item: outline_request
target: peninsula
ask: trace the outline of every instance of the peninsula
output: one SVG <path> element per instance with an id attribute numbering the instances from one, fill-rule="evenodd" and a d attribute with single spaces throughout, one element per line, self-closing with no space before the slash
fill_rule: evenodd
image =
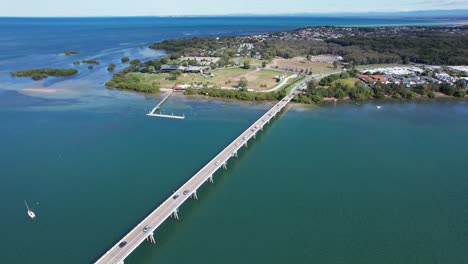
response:
<path id="1" fill-rule="evenodd" d="M 273 100 L 279 97 L 277 93 L 282 91 L 299 78 L 310 77 L 307 89 L 296 96 L 293 100 L 304 103 L 318 103 L 328 99 L 345 99 L 360 100 L 392 98 L 400 99 L 433 98 L 442 95 L 464 97 L 467 92 L 467 67 L 462 65 L 468 65 L 468 27 L 415 27 L 415 26 L 362 28 L 356 27 L 311 27 L 285 32 L 240 36 L 212 37 L 167 40 L 153 44 L 150 48 L 169 52 L 165 57 L 145 62 L 131 61 L 129 66 L 115 75 L 105 86 L 111 88 L 130 89 L 142 92 L 157 92 L 161 88 L 171 88 L 175 90 L 185 91 L 186 95 L 194 94 L 243 100 Z"/>

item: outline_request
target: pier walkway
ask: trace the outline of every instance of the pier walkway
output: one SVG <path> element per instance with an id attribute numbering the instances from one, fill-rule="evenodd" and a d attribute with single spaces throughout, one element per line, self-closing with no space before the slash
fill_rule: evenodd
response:
<path id="1" fill-rule="evenodd" d="M 168 198 L 142 221 L 139 223 L 101 257 L 94 263 L 99 264 L 123 264 L 125 259 L 146 239 L 154 243 L 155 239 L 153 233 L 165 220 L 171 216 L 178 219 L 178 209 L 184 202 L 190 198 L 197 199 L 197 191 L 205 182 L 209 182 L 213 183 L 213 174 L 221 168 L 227 169 L 227 163 L 230 158 L 237 157 L 237 153 L 243 146 L 247 146 L 248 141 L 256 136 L 273 118 L 277 116 L 282 109 L 290 102 L 300 89 L 304 89 L 306 85 L 306 79 L 292 89 L 290 94 L 277 103 L 235 139 L 185 183 L 172 195 Z M 166 100 L 163 100 L 155 109 L 156 109 Z M 169 95 L 164 99 L 168 99 Z"/>
<path id="2" fill-rule="evenodd" d="M 175 119 L 185 119 L 185 115 L 181 116 L 173 115 L 168 115 L 159 113 L 159 114 L 156 113 L 166 101 L 173 93 L 175 91 L 171 90 L 152 110 L 152 111 L 147 114 L 147 116 L 154 117 L 166 118 Z"/>

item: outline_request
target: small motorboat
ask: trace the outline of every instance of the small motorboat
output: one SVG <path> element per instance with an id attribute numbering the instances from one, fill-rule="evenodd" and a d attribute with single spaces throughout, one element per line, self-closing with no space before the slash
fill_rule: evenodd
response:
<path id="1" fill-rule="evenodd" d="M 381 109 L 383 107 L 381 106 L 377 106 L 377 109 Z"/>

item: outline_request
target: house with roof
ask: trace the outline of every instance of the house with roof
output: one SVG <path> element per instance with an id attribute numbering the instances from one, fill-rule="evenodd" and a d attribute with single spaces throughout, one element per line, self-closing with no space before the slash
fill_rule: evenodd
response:
<path id="1" fill-rule="evenodd" d="M 374 84 L 378 82 L 385 83 L 389 82 L 387 81 L 389 80 L 385 77 L 381 75 L 372 75 L 360 74 L 356 77 L 363 81 L 370 84 Z"/>
<path id="2" fill-rule="evenodd" d="M 468 86 L 468 77 L 463 77 L 461 78 L 460 79 L 460 80 L 464 88 L 467 88 Z"/>
<path id="3" fill-rule="evenodd" d="M 185 67 L 178 65 L 163 65 L 162 64 L 160 72 L 161 71 L 163 73 L 169 73 L 173 71 L 179 70 L 181 71 L 185 71 L 186 67 Z"/>

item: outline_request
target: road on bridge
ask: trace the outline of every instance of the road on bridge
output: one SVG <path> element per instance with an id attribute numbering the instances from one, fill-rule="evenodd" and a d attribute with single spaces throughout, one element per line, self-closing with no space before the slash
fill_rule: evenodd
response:
<path id="1" fill-rule="evenodd" d="M 177 215 L 178 209 L 186 200 L 193 196 L 196 197 L 196 190 L 203 184 L 208 181 L 212 181 L 213 174 L 222 167 L 225 167 L 227 162 L 231 157 L 236 156 L 239 149 L 246 145 L 249 139 L 256 136 L 257 133 L 288 104 L 297 93 L 297 90 L 305 88 L 306 79 L 291 90 L 290 94 L 276 104 L 248 128 L 243 132 L 233 141 L 176 191 L 172 196 L 168 198 L 158 207 L 128 233 L 115 245 L 106 252 L 101 258 L 96 261 L 97 264 L 108 264 L 123 263 L 126 258 L 146 239 L 150 236 L 152 237 L 153 232 L 168 218 L 172 215 Z M 123 247 L 118 245 L 123 242 L 127 242 Z M 144 232 L 146 226 L 150 227 Z"/>

